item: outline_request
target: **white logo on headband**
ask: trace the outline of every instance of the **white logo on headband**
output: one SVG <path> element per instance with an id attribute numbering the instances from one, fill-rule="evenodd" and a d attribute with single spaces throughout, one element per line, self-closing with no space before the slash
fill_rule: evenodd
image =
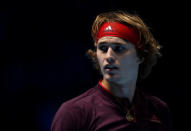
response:
<path id="1" fill-rule="evenodd" d="M 111 31 L 112 31 L 112 30 L 111 26 L 107 26 L 104 31 L 104 32 Z"/>

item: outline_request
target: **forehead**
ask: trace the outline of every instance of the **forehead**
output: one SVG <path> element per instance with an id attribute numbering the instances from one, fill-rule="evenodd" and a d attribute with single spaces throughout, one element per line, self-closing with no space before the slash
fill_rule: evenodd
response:
<path id="1" fill-rule="evenodd" d="M 118 37 L 109 36 L 105 36 L 105 37 L 100 38 L 97 43 L 98 45 L 102 43 L 116 43 L 126 45 L 131 43 L 129 42 L 124 40 Z"/>

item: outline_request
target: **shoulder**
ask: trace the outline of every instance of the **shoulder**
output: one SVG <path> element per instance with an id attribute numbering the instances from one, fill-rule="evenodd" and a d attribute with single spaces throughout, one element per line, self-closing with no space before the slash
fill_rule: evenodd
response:
<path id="1" fill-rule="evenodd" d="M 63 103 L 60 108 L 62 110 L 69 110 L 73 111 L 71 110 L 81 109 L 85 107 L 86 106 L 88 105 L 86 104 L 91 104 L 86 101 L 90 99 L 91 99 L 93 95 L 96 91 L 94 88 L 92 88 L 90 89 L 84 93 L 76 97 L 74 97 L 74 98 Z"/>
<path id="2" fill-rule="evenodd" d="M 163 123 L 170 131 L 172 128 L 172 117 L 168 104 L 161 99 L 159 97 L 144 93 L 144 96 L 145 94 L 147 100 L 148 100 L 149 111 L 151 114 L 155 114 Z"/>
<path id="3" fill-rule="evenodd" d="M 158 97 L 145 92 L 141 92 L 142 95 L 141 95 L 144 100 L 145 103 L 146 101 L 147 109 L 149 110 L 149 114 L 154 114 L 161 118 L 163 120 L 167 118 L 168 117 L 170 117 L 170 110 L 168 104 L 164 101 Z"/>
<path id="4" fill-rule="evenodd" d="M 158 97 L 154 96 L 150 96 L 150 100 L 149 98 L 151 104 L 153 104 L 156 108 L 160 108 L 162 110 L 169 110 L 169 108 L 166 102 L 165 102 L 161 99 Z"/>
<path id="5" fill-rule="evenodd" d="M 149 98 L 148 98 L 150 106 L 152 106 L 155 110 L 157 112 L 165 113 L 169 113 L 170 111 L 168 104 L 164 101 L 158 97 L 156 96 L 148 95 Z"/>
<path id="6" fill-rule="evenodd" d="M 169 110 L 168 104 L 160 98 L 156 96 L 151 95 L 150 93 L 142 92 L 141 93 L 143 97 L 148 103 L 151 107 L 152 105 L 154 109 L 155 108 L 159 110 Z"/>
<path id="7" fill-rule="evenodd" d="M 92 98 L 96 92 L 96 87 L 92 88 L 80 95 L 74 98 L 63 103 L 59 108 L 54 117 L 52 124 L 52 129 L 58 128 L 74 130 L 78 129 L 82 127 L 88 123 L 84 123 L 87 122 L 88 122 L 90 118 L 93 114 L 94 113 L 92 103 L 87 101 L 91 101 Z M 53 131 L 58 131 L 56 130 L 55 130 Z M 74 129 L 71 129 L 72 128 Z"/>
<path id="8" fill-rule="evenodd" d="M 78 96 L 73 98 L 73 99 L 67 101 L 62 104 L 59 109 L 58 112 L 62 112 L 61 113 L 66 111 L 69 112 L 67 111 L 73 112 L 77 112 L 85 110 L 89 108 L 91 108 L 91 102 L 88 101 L 91 101 L 91 98 L 92 100 L 94 95 L 97 91 L 95 87 L 93 88 L 92 88 L 88 90 L 82 94 Z"/>
<path id="9" fill-rule="evenodd" d="M 61 107 L 72 107 L 70 106 L 74 107 L 72 106 L 76 107 L 79 107 L 84 105 L 91 104 L 91 101 L 94 101 L 91 99 L 94 99 L 96 94 L 97 94 L 98 91 L 96 86 L 92 88 L 91 88 L 85 92 L 78 96 L 74 97 L 74 98 L 63 103 Z"/>

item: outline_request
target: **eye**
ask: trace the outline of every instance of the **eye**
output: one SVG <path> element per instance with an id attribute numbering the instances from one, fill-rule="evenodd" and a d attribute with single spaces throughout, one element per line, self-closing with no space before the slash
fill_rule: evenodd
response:
<path id="1" fill-rule="evenodd" d="M 121 46 L 116 46 L 114 49 L 115 52 L 120 53 L 121 53 L 127 50 L 125 47 Z"/>
<path id="2" fill-rule="evenodd" d="M 103 45 L 102 45 L 98 47 L 102 52 L 107 52 L 108 48 L 107 46 Z"/>

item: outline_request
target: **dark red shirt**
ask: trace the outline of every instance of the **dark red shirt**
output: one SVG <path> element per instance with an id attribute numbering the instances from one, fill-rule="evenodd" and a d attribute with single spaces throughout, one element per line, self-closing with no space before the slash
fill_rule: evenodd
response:
<path id="1" fill-rule="evenodd" d="M 126 119 L 126 115 L 129 109 L 130 109 L 130 105 L 126 106 L 122 104 L 122 101 L 120 101 L 114 96 L 105 90 L 100 84 L 90 89 L 84 93 L 79 96 L 72 99 L 62 104 L 55 116 L 52 123 L 51 127 L 51 131 L 171 131 L 171 119 L 169 109 L 166 103 L 158 98 L 144 93 L 140 91 L 136 91 L 135 98 L 132 105 L 134 108 L 132 111 L 133 121 L 129 121 Z M 123 108 L 127 107 L 129 108 Z"/>

